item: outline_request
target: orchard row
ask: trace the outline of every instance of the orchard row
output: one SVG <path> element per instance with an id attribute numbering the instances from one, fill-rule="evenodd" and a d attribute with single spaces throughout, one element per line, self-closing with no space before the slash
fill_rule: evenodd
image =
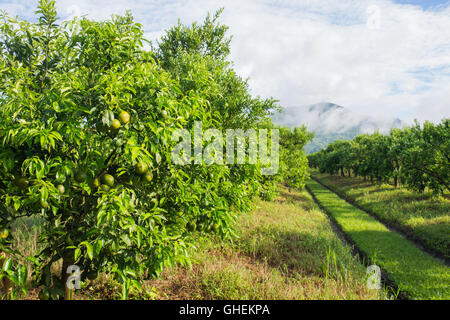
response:
<path id="1" fill-rule="evenodd" d="M 422 125 L 416 122 L 414 126 L 401 129 L 392 129 L 390 134 L 384 135 L 379 133 L 358 135 L 352 140 L 342 140 L 333 142 L 324 149 L 308 156 L 310 166 L 318 169 L 323 173 L 360 176 L 371 181 L 384 182 L 393 182 L 395 186 L 401 184 L 420 192 L 424 192 L 427 187 L 437 195 L 441 195 L 446 191 L 450 191 L 450 119 L 444 119 L 438 124 L 427 122 Z"/>

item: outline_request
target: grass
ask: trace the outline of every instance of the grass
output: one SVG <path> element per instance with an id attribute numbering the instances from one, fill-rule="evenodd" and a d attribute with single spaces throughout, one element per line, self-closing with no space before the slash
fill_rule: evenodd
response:
<path id="1" fill-rule="evenodd" d="M 341 242 L 333 231 L 326 215 L 320 210 L 306 191 L 289 191 L 283 188 L 280 197 L 274 202 L 256 201 L 254 210 L 249 214 L 241 215 L 236 226 L 240 238 L 232 242 L 224 242 L 217 238 L 203 239 L 191 253 L 194 263 L 190 268 L 178 266 L 165 270 L 159 278 L 145 282 L 146 291 L 133 297 L 137 299 L 314 299 L 379 299 L 384 297 L 384 291 L 369 290 L 366 286 L 366 269 L 351 253 L 350 249 Z M 87 293 L 92 299 L 116 298 L 121 289 L 104 274 L 101 279 L 86 288 L 83 293 L 85 298 Z"/>
<path id="2" fill-rule="evenodd" d="M 400 235 L 389 230 L 382 224 L 368 214 L 351 205 L 332 192 L 313 180 L 308 180 L 307 187 L 314 195 L 318 201 L 332 216 L 345 233 L 355 242 L 359 249 L 369 257 L 376 257 L 375 263 L 387 272 L 388 276 L 397 286 L 400 291 L 412 299 L 450 299 L 450 269 L 443 264 L 422 251 Z"/>
<path id="3" fill-rule="evenodd" d="M 306 191 L 291 191 L 281 187 L 279 197 L 273 202 L 256 200 L 252 213 L 241 215 L 236 226 L 239 238 L 232 241 L 224 241 L 214 237 L 208 238 L 199 238 L 196 248 L 191 249 L 190 253 L 194 261 L 191 267 L 175 266 L 165 270 L 159 278 L 145 281 L 143 292 L 131 292 L 131 298 L 136 299 L 318 299 L 381 299 L 387 296 L 385 291 L 369 290 L 366 285 L 366 269 L 352 253 L 350 248 L 343 244 L 331 227 L 328 217 L 318 207 Z M 82 290 L 76 293 L 75 299 L 120 299 L 121 286 L 107 274 L 100 274 L 98 280 L 84 282 Z M 38 231 L 26 225 L 35 225 L 29 221 L 25 221 L 21 228 L 16 228 L 18 249 L 35 251 Z M 26 299 L 36 299 L 40 288 L 34 288 L 29 293 Z"/>
<path id="4" fill-rule="evenodd" d="M 14 258 L 23 265 L 27 266 L 28 273 L 27 275 L 28 279 L 32 276 L 32 262 L 26 259 L 26 257 L 33 256 L 43 249 L 43 247 L 39 242 L 39 237 L 41 233 L 41 219 L 37 216 L 33 216 L 31 217 L 23 217 L 14 222 L 12 226 L 13 242 L 11 248 L 20 252 L 23 255 L 15 255 Z M 10 282 L 4 278 L 0 283 L 0 300 L 10 292 L 9 290 L 5 290 L 5 284 L 9 284 L 6 288 L 10 288 Z M 23 292 L 19 292 L 17 298 L 19 299 L 24 298 Z"/>
<path id="5" fill-rule="evenodd" d="M 12 231 L 14 237 L 14 241 L 12 245 L 12 249 L 20 251 L 24 257 L 32 256 L 39 252 L 44 247 L 39 242 L 39 237 L 42 230 L 40 217 L 36 216 L 30 217 L 23 217 L 17 220 L 13 225 Z M 18 260 L 21 263 L 28 266 L 28 269 L 30 269 L 31 263 L 23 258 Z"/>
<path id="6" fill-rule="evenodd" d="M 359 178 L 334 176 L 323 174 L 313 173 L 312 175 L 322 183 L 329 187 L 339 194 L 350 200 L 351 202 L 372 213 L 388 224 L 393 226 L 417 240 L 423 243 L 428 247 L 447 259 L 450 258 L 450 195 L 446 195 L 440 199 L 435 199 L 431 193 L 420 194 L 404 188 L 395 188 L 391 185 L 387 184 L 378 184 L 366 182 Z"/>

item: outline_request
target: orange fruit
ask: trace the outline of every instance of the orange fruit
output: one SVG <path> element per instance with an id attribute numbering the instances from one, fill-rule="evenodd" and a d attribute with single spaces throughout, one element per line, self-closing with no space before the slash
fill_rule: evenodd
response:
<path id="1" fill-rule="evenodd" d="M 109 174 L 105 174 L 102 178 L 102 182 L 107 185 L 111 187 L 114 185 L 114 178 L 113 176 Z"/>
<path id="2" fill-rule="evenodd" d="M 74 177 L 76 182 L 81 183 L 85 181 L 86 181 L 87 177 L 86 173 L 83 171 L 79 170 L 75 172 L 75 176 Z"/>
<path id="3" fill-rule="evenodd" d="M 21 189 L 25 189 L 28 187 L 28 183 L 29 184 L 27 179 L 23 177 L 17 177 L 14 181 L 15 184 Z"/>
<path id="4" fill-rule="evenodd" d="M 96 178 L 93 180 L 93 184 L 94 188 L 98 188 L 100 186 L 100 182 L 98 178 Z"/>
<path id="5" fill-rule="evenodd" d="M 4 229 L 0 231 L 0 238 L 2 239 L 6 239 L 8 237 L 9 233 L 8 229 Z"/>
<path id="6" fill-rule="evenodd" d="M 45 201 L 41 200 L 40 203 L 41 207 L 45 209 L 49 207 L 49 203 L 48 202 L 44 200 Z"/>
<path id="7" fill-rule="evenodd" d="M 43 290 L 40 291 L 38 296 L 40 300 L 49 300 L 50 298 L 49 292 L 48 291 L 43 289 Z"/>
<path id="8" fill-rule="evenodd" d="M 110 186 L 109 186 L 105 184 L 101 184 L 100 186 L 100 190 L 106 192 L 108 192 L 110 190 Z"/>
<path id="9" fill-rule="evenodd" d="M 65 189 L 64 185 L 58 185 L 57 187 L 58 191 L 60 194 L 64 194 L 65 193 Z"/>
<path id="10" fill-rule="evenodd" d="M 153 173 L 151 171 L 147 171 L 147 172 L 144 177 L 147 182 L 151 182 L 153 179 Z"/>
<path id="11" fill-rule="evenodd" d="M 121 126 L 121 124 L 119 120 L 118 119 L 114 119 L 111 124 L 111 129 L 114 130 L 119 130 Z"/>
<path id="12" fill-rule="evenodd" d="M 119 115 L 119 119 L 122 124 L 127 124 L 130 120 L 130 115 L 129 113 L 125 111 L 121 111 Z"/>
<path id="13" fill-rule="evenodd" d="M 138 162 L 138 164 L 136 166 L 136 170 L 139 175 L 142 175 L 147 172 L 148 168 L 147 164 L 146 164 L 143 162 Z"/>

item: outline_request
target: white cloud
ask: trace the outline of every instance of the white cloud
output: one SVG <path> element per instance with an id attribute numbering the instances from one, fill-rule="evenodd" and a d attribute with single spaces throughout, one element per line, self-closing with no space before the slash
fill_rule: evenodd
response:
<path id="1" fill-rule="evenodd" d="M 74 5 L 78 6 L 80 13 L 95 19 L 103 19 L 114 13 L 123 13 L 128 8 L 144 26 L 146 35 L 153 40 L 160 36 L 164 30 L 175 24 L 180 17 L 184 24 L 202 20 L 208 11 L 212 12 L 221 7 L 226 7 L 221 22 L 230 26 L 230 32 L 233 36 L 231 57 L 239 74 L 245 77 L 249 76 L 253 93 L 266 97 L 272 96 L 278 99 L 283 106 L 306 105 L 322 101 L 330 101 L 359 112 L 380 115 L 399 116 L 406 120 L 414 118 L 435 120 L 450 116 L 450 7 L 426 11 L 417 6 L 395 4 L 387 0 L 280 0 L 276 1 L 260 0 L 203 0 L 171 1 L 103 0 L 97 1 L 77 0 L 56 0 L 61 17 L 69 16 L 68 8 Z M 34 9 L 28 0 L 1 2 L 1 8 L 23 16 L 31 16 Z"/>

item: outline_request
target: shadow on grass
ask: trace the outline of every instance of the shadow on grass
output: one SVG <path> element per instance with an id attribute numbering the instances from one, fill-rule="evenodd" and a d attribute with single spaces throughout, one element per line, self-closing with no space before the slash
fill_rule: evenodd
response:
<path id="1" fill-rule="evenodd" d="M 305 195 L 304 194 L 294 193 L 290 193 L 283 190 L 279 192 L 279 194 L 281 197 L 285 197 L 287 199 L 291 201 L 295 201 L 304 202 L 311 201 L 311 199 Z"/>

